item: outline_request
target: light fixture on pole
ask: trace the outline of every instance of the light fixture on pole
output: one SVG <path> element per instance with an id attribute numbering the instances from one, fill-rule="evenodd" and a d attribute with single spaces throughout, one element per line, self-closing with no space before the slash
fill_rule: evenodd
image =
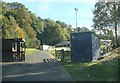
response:
<path id="1" fill-rule="evenodd" d="M 76 29 L 77 27 L 77 13 L 78 9 L 76 8 L 75 7 L 76 19 Z"/>

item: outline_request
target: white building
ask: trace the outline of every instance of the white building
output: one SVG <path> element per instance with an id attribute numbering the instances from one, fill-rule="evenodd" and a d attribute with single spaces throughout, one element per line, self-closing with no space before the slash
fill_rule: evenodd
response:
<path id="1" fill-rule="evenodd" d="M 48 50 L 49 49 L 49 45 L 40 45 L 40 50 Z"/>

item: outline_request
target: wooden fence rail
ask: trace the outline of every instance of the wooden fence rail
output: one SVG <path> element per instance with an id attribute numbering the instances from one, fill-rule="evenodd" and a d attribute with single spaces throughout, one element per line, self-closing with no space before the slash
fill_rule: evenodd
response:
<path id="1" fill-rule="evenodd" d="M 56 58 L 62 60 L 60 61 L 71 60 L 71 51 L 58 50 L 55 50 L 55 56 Z"/>

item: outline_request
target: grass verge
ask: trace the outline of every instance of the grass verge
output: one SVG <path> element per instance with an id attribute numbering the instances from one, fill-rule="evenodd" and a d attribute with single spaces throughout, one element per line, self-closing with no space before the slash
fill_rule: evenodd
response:
<path id="1" fill-rule="evenodd" d="M 31 55 L 37 52 L 38 50 L 34 48 L 27 48 L 26 51 L 26 55 Z"/>
<path id="2" fill-rule="evenodd" d="M 78 81 L 118 81 L 118 60 L 119 62 L 118 58 L 119 60 L 118 55 L 120 55 L 115 52 L 111 53 L 113 54 L 107 56 L 101 60 L 96 62 L 84 63 L 76 63 L 66 62 L 62 62 L 62 63 L 65 68 L 70 74 L 73 79 L 73 80 Z"/>
<path id="3" fill-rule="evenodd" d="M 94 62 L 88 63 L 66 63 L 64 62 L 63 64 L 64 66 L 68 71 L 73 79 L 73 80 L 78 81 L 117 81 L 118 79 L 118 67 L 117 62 L 105 63 L 92 63 Z"/>

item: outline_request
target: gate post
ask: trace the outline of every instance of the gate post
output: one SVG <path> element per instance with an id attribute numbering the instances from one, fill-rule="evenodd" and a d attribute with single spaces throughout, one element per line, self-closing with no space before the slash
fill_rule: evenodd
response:
<path id="1" fill-rule="evenodd" d="M 61 52 L 61 61 L 64 61 L 64 49 L 62 49 Z"/>

